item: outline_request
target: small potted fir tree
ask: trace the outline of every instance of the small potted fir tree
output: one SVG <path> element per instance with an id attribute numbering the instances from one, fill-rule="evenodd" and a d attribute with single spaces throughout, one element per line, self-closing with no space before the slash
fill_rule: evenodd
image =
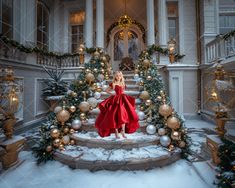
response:
<path id="1" fill-rule="evenodd" d="M 48 79 L 44 79 L 43 81 L 46 86 L 42 91 L 43 92 L 42 95 L 44 99 L 45 100 L 49 102 L 50 106 L 50 110 L 53 111 L 56 105 L 62 99 L 63 99 L 67 91 L 67 84 L 66 82 L 62 80 L 62 78 L 64 74 L 64 70 L 59 70 L 57 66 L 56 69 L 47 69 L 47 68 L 43 66 L 44 70 L 47 72 L 50 77 Z"/>

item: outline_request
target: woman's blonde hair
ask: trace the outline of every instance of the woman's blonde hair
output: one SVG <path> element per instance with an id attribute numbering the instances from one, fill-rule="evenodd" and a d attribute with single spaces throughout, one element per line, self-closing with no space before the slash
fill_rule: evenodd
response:
<path id="1" fill-rule="evenodd" d="M 119 74 L 121 75 L 121 80 L 120 81 L 122 86 L 125 86 L 125 80 L 123 76 L 123 73 L 120 71 L 115 71 L 113 78 L 113 82 L 111 83 L 115 83 L 116 81 L 116 75 Z"/>

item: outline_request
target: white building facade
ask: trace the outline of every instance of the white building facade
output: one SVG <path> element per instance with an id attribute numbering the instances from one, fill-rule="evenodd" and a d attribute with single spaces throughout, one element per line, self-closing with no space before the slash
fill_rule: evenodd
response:
<path id="1" fill-rule="evenodd" d="M 231 37 L 230 48 L 226 48 L 229 52 L 225 50 L 223 54 L 217 53 L 216 49 L 223 41 L 218 42 L 217 35 L 228 32 L 235 29 L 235 2 L 231 0 L 128 0 L 124 1 L 116 0 L 31 0 L 1 0 L 0 30 L 3 35 L 13 39 L 26 46 L 38 46 L 46 50 L 63 53 L 72 53 L 76 52 L 80 44 L 84 42 L 87 47 L 101 47 L 110 55 L 113 69 L 117 69 L 121 59 L 127 56 L 132 57 L 134 61 L 138 61 L 138 54 L 148 46 L 154 44 L 167 48 L 168 41 L 173 37 L 176 41 L 176 51 L 186 56 L 178 62 L 171 64 L 166 56 L 155 53 L 154 58 L 162 75 L 171 100 L 176 111 L 187 118 L 196 118 L 199 112 L 207 117 L 213 114 L 206 104 L 205 89 L 208 81 L 212 75 L 207 73 L 213 71 L 213 66 L 218 60 L 222 62 L 226 70 L 235 72 L 235 39 Z M 15 70 L 16 76 L 23 84 L 22 100 L 23 108 L 18 115 L 19 121 L 19 129 L 29 126 L 42 120 L 47 112 L 47 105 L 41 98 L 42 80 L 46 75 L 42 69 L 40 61 L 36 54 L 27 54 L 16 50 L 8 49 L 1 44 L 0 57 L 0 67 L 12 66 Z M 126 14 L 136 23 L 127 28 L 114 27 L 119 17 Z M 66 80 L 74 80 L 73 74 L 78 72 L 71 59 L 63 63 L 66 70 Z M 233 111 L 231 116 L 235 117 Z"/>

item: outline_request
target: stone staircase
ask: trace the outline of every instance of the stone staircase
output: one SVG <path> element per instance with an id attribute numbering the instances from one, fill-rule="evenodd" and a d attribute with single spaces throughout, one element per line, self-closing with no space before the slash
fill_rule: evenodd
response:
<path id="1" fill-rule="evenodd" d="M 147 125 L 145 121 L 139 121 L 140 127 L 137 132 L 130 134 L 126 134 L 127 139 L 116 139 L 113 133 L 110 137 L 102 138 L 99 136 L 94 125 L 96 117 L 99 113 L 98 109 L 91 110 L 91 112 L 89 121 L 83 124 L 81 130 L 70 136 L 75 141 L 75 145 L 66 147 L 64 151 L 57 150 L 54 155 L 55 159 L 75 169 L 88 169 L 92 171 L 103 170 L 146 170 L 171 164 L 179 159 L 180 159 L 180 149 L 176 149 L 173 151 L 169 151 L 165 148 L 159 145 L 159 137 L 156 135 L 148 135 L 145 130 Z M 125 93 L 136 98 L 136 102 L 137 106 L 141 102 L 138 98 L 139 94 L 139 87 L 133 79 L 134 72 L 123 72 L 127 86 Z M 106 92 L 101 92 L 102 96 L 99 101 L 100 102 L 109 96 Z M 112 80 L 111 78 L 108 82 L 109 84 Z"/>

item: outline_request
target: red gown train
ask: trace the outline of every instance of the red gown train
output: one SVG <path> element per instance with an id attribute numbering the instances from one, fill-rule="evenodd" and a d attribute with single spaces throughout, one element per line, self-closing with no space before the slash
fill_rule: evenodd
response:
<path id="1" fill-rule="evenodd" d="M 99 104 L 100 113 L 97 118 L 95 124 L 96 129 L 97 127 L 98 133 L 101 137 L 111 136 L 110 135 L 111 133 L 115 133 L 115 129 L 117 128 L 120 133 L 122 126 L 122 124 L 125 124 L 125 132 L 128 133 L 132 133 L 136 131 L 139 127 L 138 116 L 135 110 L 135 98 L 131 96 L 124 94 L 124 90 L 121 86 L 115 85 L 115 88 L 114 88 L 116 95 L 113 95 L 107 98 Z M 112 88 L 112 83 L 110 85 Z"/>

